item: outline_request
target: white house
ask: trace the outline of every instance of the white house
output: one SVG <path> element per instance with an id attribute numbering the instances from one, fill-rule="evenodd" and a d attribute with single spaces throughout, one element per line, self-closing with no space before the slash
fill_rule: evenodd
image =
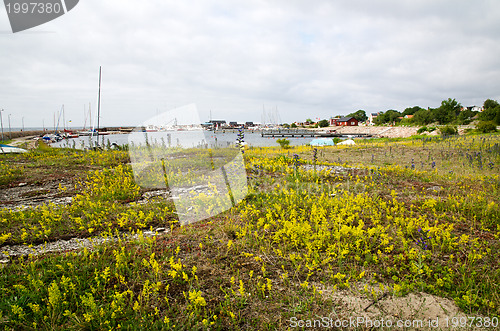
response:
<path id="1" fill-rule="evenodd" d="M 374 125 L 374 120 L 378 115 L 378 113 L 370 113 L 368 116 L 368 125 Z"/>
<path id="2" fill-rule="evenodd" d="M 483 111 L 482 107 L 478 106 L 474 106 L 476 105 L 472 106 L 468 106 L 467 108 L 468 110 L 480 112 Z"/>

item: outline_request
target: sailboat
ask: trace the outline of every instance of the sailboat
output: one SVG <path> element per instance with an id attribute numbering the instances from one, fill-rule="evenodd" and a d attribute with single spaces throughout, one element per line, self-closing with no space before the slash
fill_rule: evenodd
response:
<path id="1" fill-rule="evenodd" d="M 64 131 L 63 138 L 67 139 L 74 138 L 78 138 L 79 136 L 79 134 L 77 134 L 73 133 L 73 131 L 65 129 Z"/>
<path id="2" fill-rule="evenodd" d="M 100 121 L 100 109 L 101 89 L 101 67 L 100 65 L 99 72 L 99 81 L 98 96 L 98 100 L 97 119 L 97 126 L 96 130 L 95 127 L 92 131 L 91 137 L 95 135 L 107 135 L 110 133 L 106 131 L 100 131 L 99 125 Z"/>
<path id="3" fill-rule="evenodd" d="M 79 135 L 77 134 L 72 130 L 68 127 L 69 128 L 66 128 L 66 124 L 65 115 L 64 104 L 63 107 L 62 111 L 63 121 L 63 131 L 62 135 L 61 135 L 63 139 L 78 138 Z M 68 121 L 71 123 L 71 120 Z"/>
<path id="4" fill-rule="evenodd" d="M 109 133 L 110 132 L 103 131 L 99 131 L 100 115 L 100 106 L 101 84 L 101 67 L 100 65 L 99 72 L 99 77 L 98 98 L 98 102 L 97 115 L 94 121 L 98 120 L 97 121 L 97 128 L 95 128 L 95 123 L 93 126 L 92 121 L 92 114 L 89 103 L 89 114 L 90 120 L 89 122 L 92 127 L 93 128 L 88 131 L 83 130 L 79 132 L 80 137 L 81 136 L 90 136 L 91 138 L 95 136 L 102 135 L 108 135 Z"/>
<path id="5" fill-rule="evenodd" d="M 62 140 L 63 138 L 58 130 L 60 119 L 61 116 L 63 111 L 64 111 L 64 105 L 62 105 L 62 109 L 59 113 L 58 117 L 57 126 L 55 126 L 53 134 L 45 134 L 42 138 L 44 142 L 49 143 L 57 142 Z M 55 124 L 55 113 L 54 115 L 54 126 Z"/>
<path id="6" fill-rule="evenodd" d="M 86 130 L 87 116 L 87 114 L 85 114 L 85 118 L 84 125 L 82 131 L 78 131 L 78 135 L 81 136 L 89 136 L 92 134 L 92 130 Z M 92 118 L 91 105 L 89 101 L 88 117 L 89 115 L 89 123 L 93 122 L 92 121 Z"/>

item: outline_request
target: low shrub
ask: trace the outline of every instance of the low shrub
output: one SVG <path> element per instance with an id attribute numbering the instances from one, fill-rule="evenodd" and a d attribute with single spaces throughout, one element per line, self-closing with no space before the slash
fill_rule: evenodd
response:
<path id="1" fill-rule="evenodd" d="M 417 130 L 418 135 L 419 134 L 420 134 L 424 132 L 428 132 L 426 131 L 428 130 L 426 126 L 424 126 L 420 128 Z"/>
<path id="2" fill-rule="evenodd" d="M 441 135 L 445 136 L 449 136 L 458 134 L 458 132 L 457 127 L 449 125 L 442 127 L 439 128 Z"/>
<path id="3" fill-rule="evenodd" d="M 290 141 L 287 139 L 284 138 L 280 139 L 276 140 L 276 141 L 281 147 L 285 149 L 290 148 Z"/>
<path id="4" fill-rule="evenodd" d="M 480 121 L 476 126 L 476 130 L 479 132 L 484 133 L 497 132 L 496 125 L 497 124 L 493 121 Z"/>

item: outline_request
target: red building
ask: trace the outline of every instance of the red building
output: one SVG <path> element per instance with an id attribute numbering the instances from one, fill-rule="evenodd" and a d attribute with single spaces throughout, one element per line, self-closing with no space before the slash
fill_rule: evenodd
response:
<path id="1" fill-rule="evenodd" d="M 357 119 L 353 117 L 342 117 L 340 118 L 336 118 L 332 119 L 332 125 L 337 126 L 358 126 L 359 123 Z"/>

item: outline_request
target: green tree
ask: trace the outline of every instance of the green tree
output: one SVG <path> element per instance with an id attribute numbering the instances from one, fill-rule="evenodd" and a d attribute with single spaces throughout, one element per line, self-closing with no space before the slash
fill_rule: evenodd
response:
<path id="1" fill-rule="evenodd" d="M 348 114 L 347 117 L 353 117 L 360 122 L 365 122 L 368 118 L 365 111 L 363 110 L 359 110 L 353 113 Z"/>
<path id="2" fill-rule="evenodd" d="M 482 111 L 479 115 L 479 119 L 486 122 L 490 121 L 494 122 L 498 125 L 500 125 L 500 104 L 499 106 L 497 102 L 497 106 L 490 105 Z"/>
<path id="3" fill-rule="evenodd" d="M 460 112 L 462 105 L 454 99 L 449 98 L 448 100 L 443 100 L 440 107 L 435 109 L 432 111 L 433 117 L 438 123 L 442 125 L 450 123 L 456 119 Z"/>
<path id="4" fill-rule="evenodd" d="M 297 125 L 294 123 L 293 123 L 289 126 L 292 128 L 297 128 Z"/>
<path id="5" fill-rule="evenodd" d="M 496 101 L 491 99 L 487 99 L 486 101 L 485 99 L 483 106 L 484 110 L 490 109 L 491 108 L 495 108 L 499 106 L 500 106 L 500 104 Z"/>
<path id="6" fill-rule="evenodd" d="M 322 128 L 324 127 L 328 127 L 329 125 L 329 121 L 325 119 L 322 120 L 318 122 L 318 126 Z"/>
<path id="7" fill-rule="evenodd" d="M 422 110 L 424 109 L 418 106 L 413 106 L 415 107 L 410 107 L 405 109 L 402 114 L 403 116 L 410 115 L 414 115 L 417 111 Z"/>
<path id="8" fill-rule="evenodd" d="M 421 109 L 414 113 L 414 117 L 412 118 L 413 122 L 419 125 L 425 125 L 429 124 L 433 122 L 433 118 L 430 110 L 422 109 Z"/>
<path id="9" fill-rule="evenodd" d="M 458 121 L 457 119 L 458 124 L 465 125 L 470 124 L 471 121 L 472 123 L 472 118 L 478 113 L 477 111 L 473 111 L 468 109 L 464 109 L 466 110 L 461 111 L 458 117 Z"/>
<path id="10" fill-rule="evenodd" d="M 387 110 L 386 112 L 382 112 L 374 119 L 375 124 L 382 124 L 389 123 L 391 124 L 400 121 L 399 116 L 400 118 L 402 114 L 398 111 L 394 110 Z"/>

